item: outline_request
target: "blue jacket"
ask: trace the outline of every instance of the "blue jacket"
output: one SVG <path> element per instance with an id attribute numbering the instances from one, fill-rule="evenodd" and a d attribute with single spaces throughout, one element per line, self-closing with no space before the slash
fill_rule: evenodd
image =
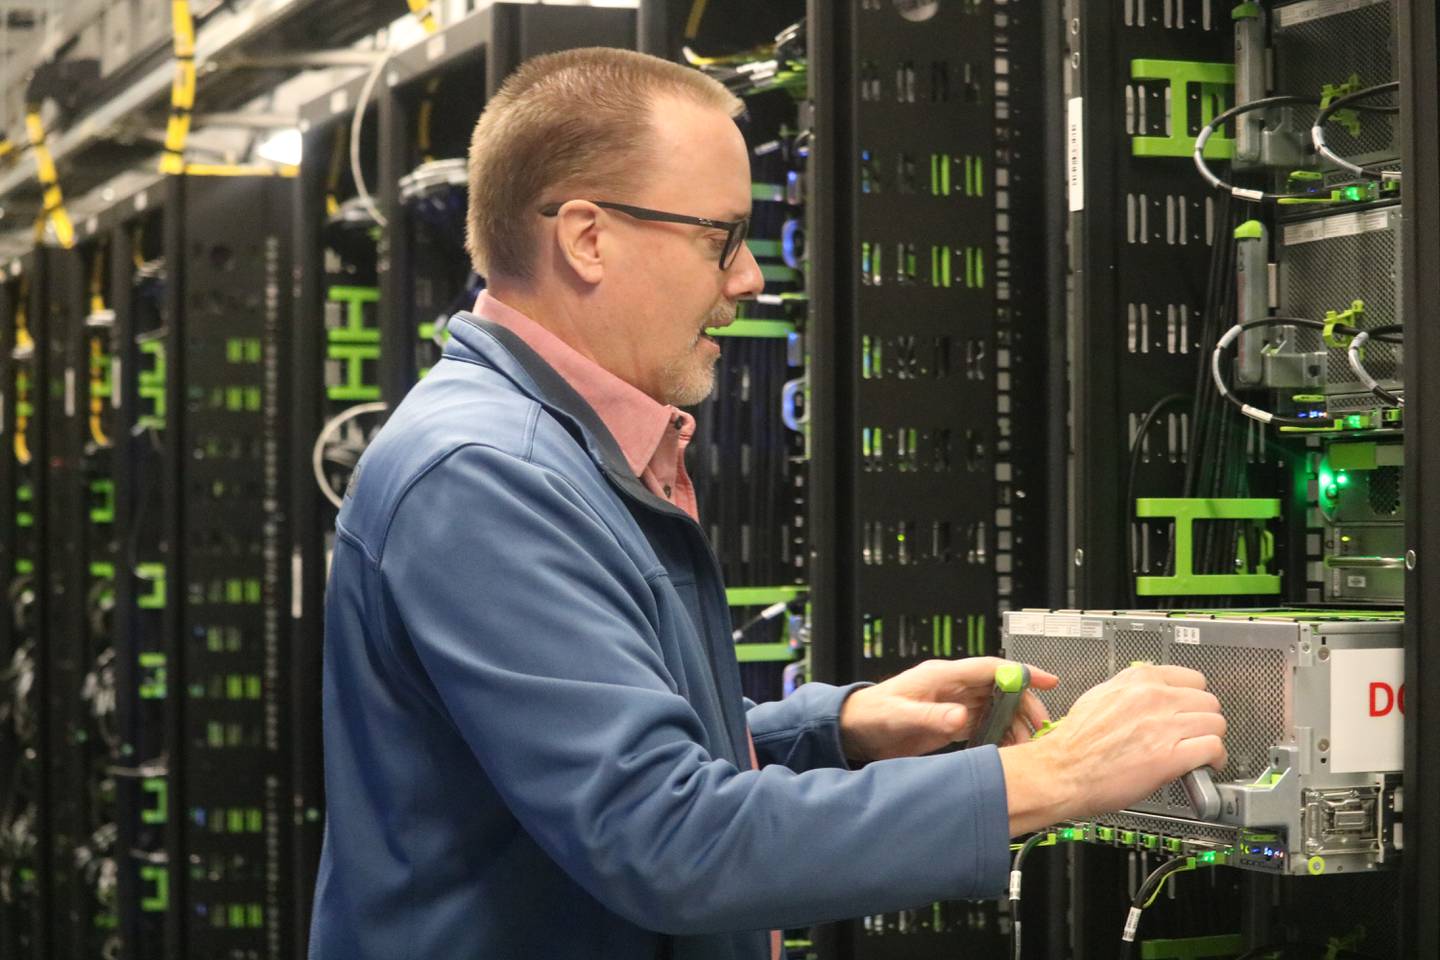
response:
<path id="1" fill-rule="evenodd" d="M 473 315 L 458 314 L 444 358 L 401 404 L 362 458 L 339 518 L 327 602 L 324 683 L 325 766 L 328 816 L 312 929 L 311 960 L 493 960 L 497 958 L 676 958 L 680 960 L 763 960 L 770 930 L 954 899 L 999 895 L 1008 869 L 1006 795 L 995 748 L 878 762 L 850 771 L 840 750 L 837 716 L 849 689 L 811 683 L 785 701 L 745 709 L 720 571 L 699 525 L 642 486 L 591 408 L 512 333 Z M 747 718 L 763 769 L 750 768 Z"/>

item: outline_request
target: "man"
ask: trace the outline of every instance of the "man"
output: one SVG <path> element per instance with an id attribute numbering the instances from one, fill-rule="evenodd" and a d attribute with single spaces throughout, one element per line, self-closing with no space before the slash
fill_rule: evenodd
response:
<path id="1" fill-rule="evenodd" d="M 454 317 L 445 358 L 400 406 L 362 460 L 339 520 L 327 610 L 325 716 L 328 822 L 312 935 L 313 960 L 509 958 L 770 958 L 773 929 L 951 899 L 999 895 L 1007 872 L 1008 838 L 1067 817 L 1117 809 L 1200 764 L 1224 764 L 1224 722 L 1200 675 L 1176 668 L 1135 668 L 1083 696 L 1062 726 L 1033 743 L 1018 722 L 1014 745 L 921 756 L 964 737 L 993 680 L 995 659 L 926 663 L 876 686 L 807 685 L 785 702 L 748 707 L 741 695 L 723 587 L 681 459 L 694 422 L 678 409 L 709 394 L 719 348 L 702 331 L 731 322 L 737 302 L 762 290 L 760 269 L 743 243 L 750 204 L 748 153 L 733 119 L 740 103 L 701 74 L 631 52 L 594 49 L 547 55 L 524 64 L 485 110 L 471 146 L 469 249 L 490 285 L 471 313 Z M 1024 718 L 1036 724 L 1045 714 L 1030 694 Z"/>

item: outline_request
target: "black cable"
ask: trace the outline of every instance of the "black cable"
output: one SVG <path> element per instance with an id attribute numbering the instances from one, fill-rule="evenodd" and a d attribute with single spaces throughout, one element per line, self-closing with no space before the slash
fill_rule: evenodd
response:
<path id="1" fill-rule="evenodd" d="M 1403 343 L 1403 340 L 1385 338 L 1403 332 L 1403 326 L 1396 324 L 1389 324 L 1358 332 L 1347 349 L 1347 358 L 1352 370 L 1364 385 L 1378 398 L 1394 407 L 1404 407 L 1404 400 L 1400 396 L 1382 387 L 1364 367 L 1359 354 L 1365 343 L 1370 340 L 1385 343 Z"/>
<path id="2" fill-rule="evenodd" d="M 1129 454 L 1129 465 L 1125 490 L 1125 510 L 1129 525 L 1134 521 L 1136 479 L 1145 436 L 1159 414 L 1170 405 L 1194 399 L 1187 394 L 1172 393 L 1156 401 L 1141 419 L 1131 443 Z M 1132 527 L 1126 531 L 1127 577 L 1132 605 L 1138 605 L 1139 600 L 1136 590 L 1136 559 Z"/>
<path id="3" fill-rule="evenodd" d="M 1319 101 L 1312 97 L 1282 95 L 1263 98 L 1234 106 L 1220 113 L 1201 129 L 1195 141 L 1193 160 L 1201 176 L 1216 189 L 1224 191 L 1238 198 L 1258 202 L 1270 202 L 1295 199 L 1310 200 L 1328 200 L 1313 192 L 1291 193 L 1277 193 L 1234 186 L 1213 173 L 1204 160 L 1203 153 L 1208 140 L 1226 123 L 1241 115 L 1270 107 L 1298 105 L 1319 107 Z M 1323 117 L 1328 117 L 1341 105 L 1345 105 L 1376 92 L 1382 88 L 1369 88 L 1334 100 L 1320 110 L 1312 134 L 1312 140 L 1318 136 L 1317 149 L 1323 144 L 1323 132 L 1317 134 Z M 1366 174 L 1362 169 L 1322 151 L 1323 155 L 1342 166 Z M 1394 112 L 1396 108 L 1359 106 L 1352 108 L 1386 113 Z M 1397 83 L 1382 86 L 1398 87 Z"/>
<path id="4" fill-rule="evenodd" d="M 1010 877 L 1009 898 L 1011 910 L 1011 929 L 1012 955 L 1015 960 L 1021 960 L 1022 941 L 1020 911 L 1022 871 L 1024 861 L 1032 851 L 1048 838 L 1053 839 L 1053 834 L 1042 831 L 1028 838 L 1021 846 L 1014 856 Z"/>
<path id="5" fill-rule="evenodd" d="M 1311 138 L 1316 151 L 1323 158 L 1359 176 L 1387 180 L 1397 180 L 1401 177 L 1398 171 L 1386 171 L 1378 173 L 1370 171 L 1339 156 L 1330 150 L 1325 140 L 1324 125 L 1339 110 L 1348 108 L 1380 113 L 1398 114 L 1400 108 L 1396 105 L 1383 104 L 1375 105 L 1357 105 L 1357 101 L 1367 99 L 1378 94 L 1399 92 L 1399 81 L 1391 81 L 1356 91 L 1334 99 L 1320 108 L 1315 117 L 1311 132 Z"/>
<path id="6" fill-rule="evenodd" d="M 1279 317 L 1269 317 L 1233 325 L 1218 341 L 1211 355 L 1211 371 L 1214 382 L 1222 397 L 1247 417 L 1268 424 L 1313 428 L 1329 418 L 1328 414 L 1311 418 L 1292 417 L 1274 414 L 1251 406 L 1234 395 L 1224 381 L 1221 371 L 1221 358 L 1225 350 L 1245 331 L 1258 328 L 1285 325 L 1301 326 L 1324 331 L 1328 326 L 1352 336 L 1360 332 L 1353 327 L 1343 324 L 1333 324 L 1307 318 Z"/>
<path id="7" fill-rule="evenodd" d="M 1193 867 L 1193 858 L 1189 856 L 1179 856 L 1167 861 L 1150 873 L 1133 898 L 1122 935 L 1120 957 L 1124 960 L 1133 956 L 1135 936 L 1141 913 L 1149 904 L 1167 879 L 1174 874 Z"/>

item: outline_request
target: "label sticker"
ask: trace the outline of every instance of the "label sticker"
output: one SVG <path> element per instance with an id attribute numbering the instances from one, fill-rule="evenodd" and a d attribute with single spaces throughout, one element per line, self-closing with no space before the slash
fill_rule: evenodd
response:
<path id="1" fill-rule="evenodd" d="M 1009 636 L 1043 636 L 1045 631 L 1045 618 L 1043 614 L 1023 613 L 1010 613 L 1006 621 Z"/>
<path id="2" fill-rule="evenodd" d="M 1377 771 L 1397 771 L 1403 768 L 1403 745 L 1405 698 L 1403 649 L 1399 648 L 1376 649 L 1332 649 L 1330 660 L 1330 749 L 1328 769 L 1332 774 Z"/>
<path id="3" fill-rule="evenodd" d="M 1184 626 L 1176 625 L 1174 635 L 1174 642 L 1185 644 L 1200 644 L 1201 634 L 1200 628 L 1191 626 Z"/>
<path id="4" fill-rule="evenodd" d="M 1389 225 L 1389 210 L 1382 209 L 1338 215 L 1298 224 L 1287 225 L 1283 232 L 1283 245 L 1288 246 L 1361 234 L 1386 229 Z"/>
<path id="5" fill-rule="evenodd" d="M 1048 637 L 1062 637 L 1075 638 L 1079 637 L 1094 638 L 1099 638 L 1103 636 L 1103 623 L 1096 621 L 1085 621 L 1081 617 L 1072 615 L 1062 616 L 1051 615 L 1044 618 L 1044 634 Z"/>
<path id="6" fill-rule="evenodd" d="M 1083 128 L 1083 97 L 1073 97 L 1067 103 L 1068 197 L 1068 208 L 1071 213 L 1084 210 L 1084 174 L 1083 163 L 1084 159 Z"/>
<path id="7" fill-rule="evenodd" d="M 1353 574 L 1346 577 L 1346 587 L 1353 589 L 1365 589 L 1368 583 L 1367 576 Z"/>

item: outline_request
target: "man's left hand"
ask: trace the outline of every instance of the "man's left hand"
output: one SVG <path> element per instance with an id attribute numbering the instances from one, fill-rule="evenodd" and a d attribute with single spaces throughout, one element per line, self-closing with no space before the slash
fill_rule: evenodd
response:
<path id="1" fill-rule="evenodd" d="M 992 692 L 996 668 L 1005 661 L 991 656 L 956 660 L 929 660 L 875 686 L 859 689 L 846 699 L 840 716 L 841 740 L 847 758 L 853 763 L 930 753 L 957 741 L 968 739 Z M 1029 738 L 1031 730 L 1049 720 L 1048 713 L 1031 690 L 1026 689 L 1005 743 L 1020 743 Z M 1041 690 L 1057 686 L 1057 676 L 1030 666 L 1030 685 Z"/>

